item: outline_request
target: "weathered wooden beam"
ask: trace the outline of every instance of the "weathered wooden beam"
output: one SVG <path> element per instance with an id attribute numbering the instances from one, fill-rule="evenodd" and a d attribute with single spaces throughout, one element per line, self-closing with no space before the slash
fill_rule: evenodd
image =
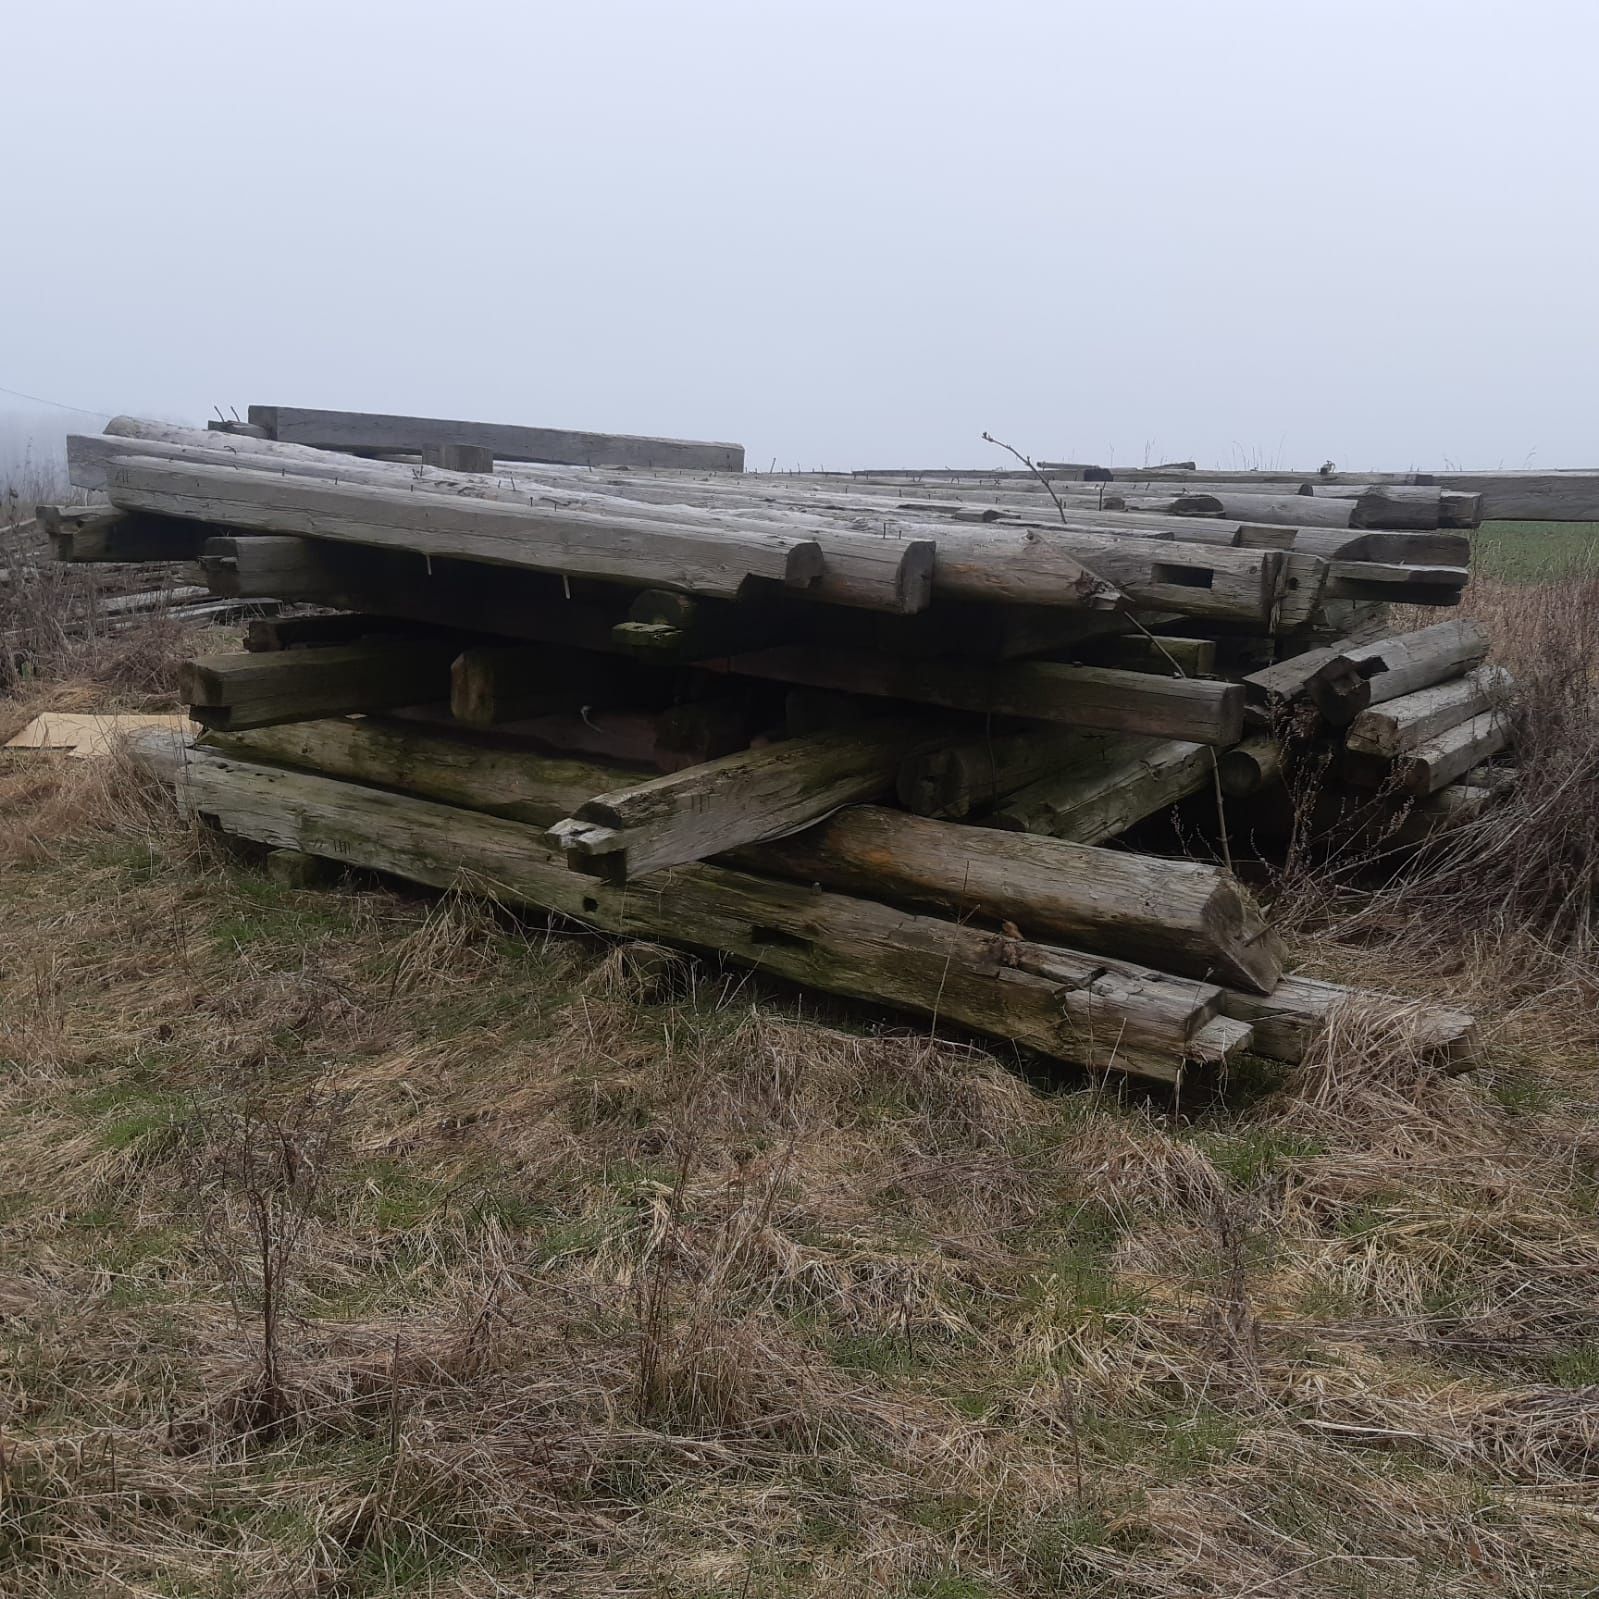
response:
<path id="1" fill-rule="evenodd" d="M 1447 605 L 1457 603 L 1471 576 L 1467 566 L 1406 564 L 1338 558 L 1328 562 L 1328 575 L 1325 593 L 1329 599 L 1388 600 L 1398 603 Z"/>
<path id="2" fill-rule="evenodd" d="M 1193 677 L 1210 676 L 1216 671 L 1217 645 L 1215 640 L 1140 633 L 1119 635 L 1090 642 L 1082 654 L 1090 661 L 1123 669 Z"/>
<path id="3" fill-rule="evenodd" d="M 1599 472 L 1556 472 L 1466 473 L 1449 471 L 1436 473 L 1438 483 L 1443 487 L 1480 496 L 1480 518 L 1486 520 L 1599 521 Z"/>
<path id="4" fill-rule="evenodd" d="M 289 535 L 252 534 L 208 539 L 199 562 L 213 593 L 229 597 L 271 597 L 470 631 L 600 652 L 614 648 L 613 631 L 626 614 L 628 592 L 615 585 L 564 580 L 549 574 L 487 566 L 472 561 L 436 560 L 404 551 L 370 549 Z"/>
<path id="5" fill-rule="evenodd" d="M 1245 530 L 1245 548 L 1260 544 L 1315 555 L 1329 561 L 1376 563 L 1389 566 L 1438 566 L 1456 568 L 1470 566 L 1471 547 L 1468 535 L 1452 531 L 1406 531 L 1312 528 L 1277 530 L 1262 528 Z M 1272 533 L 1289 532 L 1292 536 L 1288 543 L 1274 542 Z M 1452 576 L 1437 581 L 1453 581 Z"/>
<path id="6" fill-rule="evenodd" d="M 218 529 L 154 515 L 142 515 L 102 507 L 98 516 L 70 520 L 48 531 L 55 560 L 66 562 L 109 563 L 133 563 L 195 560 L 205 540 Z"/>
<path id="7" fill-rule="evenodd" d="M 1268 735 L 1258 735 L 1219 753 L 1217 760 L 1218 779 L 1224 796 L 1231 798 L 1244 798 L 1257 792 L 1279 779 L 1283 772 L 1284 754 L 1280 741 Z"/>
<path id="8" fill-rule="evenodd" d="M 742 539 L 755 535 L 799 537 L 816 543 L 822 554 L 822 572 L 803 592 L 811 600 L 893 614 L 911 614 L 925 608 L 931 596 L 935 545 L 924 529 L 863 527 L 858 518 L 830 514 L 830 508 L 801 500 L 773 507 L 766 496 L 737 486 L 743 479 L 722 477 L 727 493 L 689 496 L 669 486 L 651 500 L 632 491 L 633 474 L 619 474 L 613 481 L 584 470 L 548 468 L 530 477 L 525 470 L 497 469 L 492 477 L 368 459 L 248 438 L 222 441 L 195 431 L 120 416 L 108 424 L 108 436 L 72 436 L 66 441 L 71 479 L 78 487 L 106 488 L 116 461 L 134 452 L 182 464 L 262 469 L 329 482 L 491 502 L 552 513 L 576 512 L 654 525 L 668 533 L 684 529 Z"/>
<path id="9" fill-rule="evenodd" d="M 961 663 L 904 660 L 861 653 L 822 650 L 801 646 L 781 646 L 713 663 L 736 674 L 932 704 L 952 709 L 1062 723 L 1079 727 L 1164 736 L 1182 734 L 1190 741 L 1228 746 L 1242 736 L 1244 692 L 1239 685 L 1049 662 Z"/>
<path id="10" fill-rule="evenodd" d="M 1182 493 L 1161 507 L 1179 515 L 1208 515 L 1252 523 L 1293 527 L 1347 528 L 1353 525 L 1354 501 L 1314 498 L 1301 495 L 1282 495 L 1219 493 L 1208 490 Z M 1160 501 L 1145 501 L 1153 508 Z"/>
<path id="11" fill-rule="evenodd" d="M 250 405 L 247 419 L 277 440 L 354 453 L 418 453 L 441 445 L 466 444 L 488 451 L 494 459 L 560 462 L 585 466 L 665 467 L 741 472 L 745 461 L 742 445 L 382 414 L 261 405 Z"/>
<path id="12" fill-rule="evenodd" d="M 190 716 L 206 728 L 233 730 L 359 711 L 371 711 L 442 699 L 448 694 L 449 665 L 459 646 L 414 640 L 330 646 L 264 654 L 245 653 L 199 657 L 179 667 L 179 696 L 190 708 Z"/>
<path id="13" fill-rule="evenodd" d="M 1034 724 L 1020 730 L 985 732 L 931 749 L 914 752 L 903 760 L 896 779 L 897 800 L 909 811 L 929 817 L 958 820 L 988 808 L 998 800 L 1070 764 L 1102 743 L 1102 736 L 1048 724 Z"/>
<path id="14" fill-rule="evenodd" d="M 1391 760 L 1465 720 L 1505 702 L 1513 686 L 1510 674 L 1501 668 L 1485 666 L 1468 671 L 1464 676 L 1388 700 L 1361 713 L 1348 728 L 1344 743 L 1350 751 Z"/>
<path id="15" fill-rule="evenodd" d="M 1489 709 L 1451 726 L 1416 744 L 1388 764 L 1356 753 L 1347 758 L 1342 769 L 1347 780 L 1365 786 L 1382 786 L 1404 794 L 1419 796 L 1434 793 L 1507 746 L 1511 730 L 1509 720 L 1502 711 Z"/>
<path id="16" fill-rule="evenodd" d="M 1410 633 L 1349 647 L 1342 651 L 1371 685 L 1370 703 L 1382 703 L 1454 677 L 1479 664 L 1487 655 L 1489 640 L 1481 624 L 1472 618 L 1456 618 Z"/>
<path id="17" fill-rule="evenodd" d="M 1191 977 L 1270 992 L 1282 974 L 1283 949 L 1248 893 L 1217 867 L 947 823 L 868 805 L 857 804 L 798 834 L 737 852 L 736 865 L 998 928 L 1007 922 L 1031 939 L 1089 948 Z"/>
<path id="18" fill-rule="evenodd" d="M 423 465 L 451 472 L 486 474 L 493 472 L 494 458 L 492 451 L 479 445 L 456 443 L 442 443 L 423 447 L 420 452 Z"/>
<path id="19" fill-rule="evenodd" d="M 469 726 L 488 727 L 569 710 L 623 704 L 643 697 L 649 685 L 644 670 L 631 660 L 534 644 L 474 646 L 461 651 L 451 665 L 449 697 L 452 715 Z"/>
<path id="20" fill-rule="evenodd" d="M 1278 551 L 1223 548 L 1175 540 L 1116 535 L 1099 530 L 1066 526 L 1028 529 L 962 524 L 939 537 L 934 579 L 935 592 L 961 598 L 1051 604 L 1076 602 L 1068 597 L 1081 592 L 1083 570 L 1111 585 L 1136 606 L 1180 615 L 1268 623 L 1283 598 L 1284 563 Z"/>
<path id="21" fill-rule="evenodd" d="M 176 463 L 133 455 L 114 462 L 107 491 L 114 505 L 273 533 L 282 533 L 580 577 L 584 576 L 738 598 L 755 579 L 806 589 L 820 577 L 823 557 L 815 542 L 775 532 L 744 536 L 579 511 L 561 512 L 375 486 L 338 483 L 245 468 Z"/>
<path id="22" fill-rule="evenodd" d="M 571 916 L 604 931 L 708 949 L 780 977 L 1008 1039 L 1058 1059 L 1176 1082 L 1186 1059 L 1219 1060 L 1248 1045 L 1251 1028 L 1220 1016 L 1221 989 L 1107 959 L 1039 945 L 841 895 L 713 866 L 689 866 L 620 888 L 579 876 L 526 824 L 308 774 L 244 764 L 206 750 L 174 750 L 172 740 L 138 741 L 135 756 L 172 783 L 185 809 L 236 835 L 441 887 L 477 886 L 508 902 L 528 904 Z"/>
<path id="23" fill-rule="evenodd" d="M 309 721 L 230 734 L 207 734 L 205 744 L 237 759 L 259 763 L 279 762 L 332 777 L 373 785 L 546 827 L 569 815 L 588 798 L 648 774 L 612 764 L 530 751 L 525 744 L 477 732 L 440 732 L 414 724 L 367 716 Z"/>
<path id="24" fill-rule="evenodd" d="M 571 868 L 621 883 L 669 867 L 705 859 L 800 828 L 840 806 L 878 797 L 892 789 L 900 762 L 909 751 L 948 736 L 936 722 L 910 725 L 875 723 L 866 728 L 828 731 L 744 751 L 589 799 L 550 831 L 552 840 L 565 851 Z"/>
<path id="25" fill-rule="evenodd" d="M 1143 819 L 1173 805 L 1214 781 L 1214 752 L 1202 743 L 1118 736 L 1107 739 L 1077 761 L 1013 793 L 980 822 L 987 827 L 1041 834 L 1089 845 L 1116 836 Z"/>
<path id="26" fill-rule="evenodd" d="M 1268 1057 L 1294 1063 L 1302 1060 L 1338 1013 L 1348 1010 L 1365 1015 L 1404 1034 L 1416 1049 L 1459 1071 L 1470 1068 L 1478 1057 L 1479 1039 L 1474 1018 L 1467 1013 L 1423 1002 L 1368 992 L 1297 976 L 1285 977 L 1268 996 L 1231 989 L 1224 991 L 1223 1005 L 1227 1014 L 1254 1027 L 1253 1051 Z"/>
<path id="27" fill-rule="evenodd" d="M 226 533 L 204 539 L 199 551 L 199 564 L 212 594 L 229 598 L 269 597 L 304 603 L 338 605 L 346 603 L 344 574 L 336 566 L 337 547 L 295 536 L 263 535 L 234 536 Z"/>

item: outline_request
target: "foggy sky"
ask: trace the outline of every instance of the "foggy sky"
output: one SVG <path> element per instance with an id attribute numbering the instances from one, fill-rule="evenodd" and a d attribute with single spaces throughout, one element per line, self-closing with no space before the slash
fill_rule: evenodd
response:
<path id="1" fill-rule="evenodd" d="M 1599 466 L 1594 393 L 1599 353 L 1599 125 L 1591 104 L 1599 9 L 1586 1 L 1008 0 L 728 0 L 177 3 L 8 0 L 3 29 L 6 248 L 0 250 L 0 385 L 91 409 L 191 420 L 258 401 L 743 441 L 753 466 L 1010 465 L 978 437 L 985 428 L 1042 457 L 1126 464 L 1190 456 L 1213 466 Z M 98 422 L 0 396 L 0 409 L 39 441 Z"/>

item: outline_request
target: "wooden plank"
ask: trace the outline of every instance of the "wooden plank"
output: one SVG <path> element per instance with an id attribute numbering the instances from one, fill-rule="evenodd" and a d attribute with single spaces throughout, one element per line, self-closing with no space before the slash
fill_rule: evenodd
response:
<path id="1" fill-rule="evenodd" d="M 723 863 L 884 901 L 996 927 L 1009 920 L 1034 939 L 1078 944 L 1184 975 L 1269 991 L 1281 973 L 1281 950 L 1251 897 L 1216 867 L 952 826 L 868 806 L 851 806 L 801 833 L 744 848 Z M 278 762 L 531 822 L 555 822 L 618 783 L 618 771 L 587 762 L 536 754 L 483 736 L 445 734 L 374 718 L 348 718 L 297 724 L 232 735 L 207 735 L 206 745 L 242 760 Z"/>
<path id="2" fill-rule="evenodd" d="M 441 699 L 448 694 L 449 666 L 458 646 L 412 640 L 322 647 L 266 654 L 245 653 L 205 656 L 183 663 L 179 669 L 179 698 L 189 705 L 191 718 L 208 728 L 232 730 L 358 711 L 371 711 Z"/>
<path id="3" fill-rule="evenodd" d="M 982 821 L 982 826 L 1040 834 L 1087 844 L 1102 842 L 1207 786 L 1214 780 L 1214 754 L 1206 745 L 1187 741 L 1124 737 L 1109 738 L 1069 768 L 1064 768 L 1012 794 Z"/>
<path id="4" fill-rule="evenodd" d="M 1196 677 L 1214 675 L 1216 668 L 1217 646 L 1215 640 L 1140 633 L 1119 635 L 1091 642 L 1083 653 L 1092 662 L 1130 670 Z"/>
<path id="5" fill-rule="evenodd" d="M 821 553 L 816 543 L 779 534 L 757 534 L 746 538 L 580 512 L 554 512 L 478 500 L 316 480 L 244 468 L 171 463 L 153 458 L 126 457 L 113 464 L 108 492 L 114 505 L 273 533 L 285 533 L 580 577 L 587 576 L 737 599 L 755 578 L 805 589 L 821 575 Z"/>
<path id="6" fill-rule="evenodd" d="M 742 472 L 745 449 L 737 444 L 405 416 L 251 404 L 247 412 L 249 423 L 265 430 L 274 440 L 354 453 L 419 453 L 430 448 L 453 444 L 472 445 L 489 452 L 494 459 L 558 462 L 586 466 L 666 467 Z"/>
<path id="7" fill-rule="evenodd" d="M 256 534 L 209 539 L 202 548 L 200 566 L 213 593 L 230 597 L 266 596 L 513 638 L 602 652 L 614 649 L 613 629 L 627 616 L 628 592 L 614 585 L 563 579 L 549 574 L 425 556 L 401 550 L 378 550 L 289 535 Z"/>
<path id="8" fill-rule="evenodd" d="M 911 750 L 949 736 L 937 721 L 909 725 L 874 723 L 864 729 L 830 730 L 745 751 L 589 799 L 550 831 L 574 870 L 621 882 L 770 839 L 812 822 L 839 806 L 877 797 L 892 789 L 901 759 Z"/>
<path id="9" fill-rule="evenodd" d="M 256 763 L 282 763 L 335 777 L 417 795 L 546 827 L 571 814 L 583 801 L 646 773 L 593 760 L 530 752 L 524 743 L 472 731 L 443 733 L 415 724 L 368 716 L 308 721 L 232 734 L 207 734 L 205 744 L 235 758 Z"/>
<path id="10" fill-rule="evenodd" d="M 1283 951 L 1250 895 L 1217 867 L 1076 845 L 1059 840 L 966 827 L 867 805 L 851 806 L 806 831 L 737 853 L 737 865 L 998 928 L 1008 922 L 1032 940 L 1090 948 L 1187 976 L 1270 992 L 1282 974 Z"/>
<path id="11" fill-rule="evenodd" d="M 965 739 L 954 739 L 936 748 L 914 752 L 903 760 L 896 779 L 896 797 L 907 810 L 929 817 L 958 820 L 988 808 L 998 800 L 1067 766 L 1102 743 L 1102 736 L 1047 724 L 1037 724 L 1011 732 L 985 732 Z"/>
<path id="12" fill-rule="evenodd" d="M 1437 473 L 1438 482 L 1446 488 L 1479 495 L 1481 520 L 1599 521 L 1599 472 L 1539 472 L 1479 473 L 1450 471 Z"/>
<path id="13" fill-rule="evenodd" d="M 1401 793 L 1418 796 L 1434 793 L 1507 746 L 1510 735 L 1510 720 L 1499 710 L 1489 710 L 1468 718 L 1419 743 L 1387 765 L 1356 755 L 1346 760 L 1343 773 L 1348 780 L 1367 786 L 1380 784 Z"/>
<path id="14" fill-rule="evenodd" d="M 74 519 L 49 534 L 53 556 L 57 561 L 92 563 L 139 563 L 195 560 L 203 544 L 217 529 L 155 515 L 140 515 L 102 507 L 101 514 L 88 518 Z"/>
<path id="15" fill-rule="evenodd" d="M 837 894 L 713 866 L 686 866 L 641 883 L 615 887 L 573 874 L 536 831 L 525 824 L 308 774 L 254 766 L 202 749 L 185 752 L 168 740 L 141 740 L 135 756 L 172 783 L 185 809 L 237 835 L 440 887 L 476 886 L 504 900 L 553 910 L 609 932 L 716 950 L 736 961 L 787 979 L 1014 1041 L 1047 1055 L 1097 1069 L 1118 1069 L 1175 1083 L 1187 1058 L 1212 1058 L 1247 1045 L 1250 1029 L 1218 1030 L 1221 989 L 1100 957 L 1039 945 Z"/>
<path id="16" fill-rule="evenodd" d="M 1472 618 L 1454 618 L 1423 629 L 1362 644 L 1352 644 L 1342 651 L 1371 685 L 1370 704 L 1383 703 L 1457 676 L 1480 663 L 1487 655 L 1489 640 L 1481 624 Z"/>
<path id="17" fill-rule="evenodd" d="M 1075 527 L 1029 530 L 962 524 L 939 537 L 934 579 L 935 592 L 965 599 L 1068 604 L 1063 591 L 1080 592 L 1083 569 L 1125 595 L 1132 604 L 1173 614 L 1267 624 L 1282 601 L 1283 561 L 1277 551 L 1222 548 L 1179 541 L 1126 536 Z"/>
<path id="18" fill-rule="evenodd" d="M 1475 1020 L 1467 1013 L 1419 1001 L 1361 991 L 1300 976 L 1285 977 L 1268 996 L 1234 989 L 1224 990 L 1223 1007 L 1227 1014 L 1254 1026 L 1253 1050 L 1268 1057 L 1295 1063 L 1302 1061 L 1335 1016 L 1346 1010 L 1402 1034 L 1418 1050 L 1457 1070 L 1467 1070 L 1478 1058 L 1480 1046 Z"/>
<path id="19" fill-rule="evenodd" d="M 1381 706 L 1365 710 L 1349 727 L 1344 740 L 1348 750 L 1390 760 L 1469 718 L 1505 702 L 1513 685 L 1509 673 L 1500 668 L 1485 666 L 1474 669 L 1464 676 L 1382 702 Z"/>
<path id="20" fill-rule="evenodd" d="M 738 674 L 848 692 L 884 696 L 984 714 L 1004 715 L 1104 730 L 1172 736 L 1180 732 L 1193 742 L 1225 745 L 1242 737 L 1244 692 L 1238 684 L 1170 678 L 1114 669 L 1047 662 L 965 663 L 902 660 L 853 652 L 819 650 L 803 646 L 781 646 L 711 664 Z"/>
<path id="21" fill-rule="evenodd" d="M 825 507 L 797 503 L 792 509 L 772 508 L 730 479 L 728 492 L 704 497 L 716 510 L 685 504 L 683 491 L 667 487 L 656 504 L 632 491 L 628 473 L 613 481 L 570 469 L 547 469 L 535 478 L 502 469 L 491 478 L 422 466 L 411 466 L 250 439 L 219 440 L 197 431 L 117 417 L 107 428 L 114 436 L 70 436 L 66 444 L 72 481 L 82 487 L 105 488 L 116 460 L 133 452 L 123 439 L 136 437 L 138 454 L 184 464 L 265 469 L 330 482 L 462 498 L 554 512 L 576 511 L 658 526 L 666 533 L 685 529 L 741 539 L 756 535 L 796 537 L 816 542 L 822 553 L 822 571 L 804 593 L 811 600 L 897 614 L 913 614 L 928 605 L 932 587 L 935 542 L 912 527 L 862 528 L 857 519 L 827 514 Z"/>

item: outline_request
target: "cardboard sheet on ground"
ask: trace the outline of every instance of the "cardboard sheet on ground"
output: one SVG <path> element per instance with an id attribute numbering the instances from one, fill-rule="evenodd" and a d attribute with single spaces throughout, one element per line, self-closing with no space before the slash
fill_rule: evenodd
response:
<path id="1" fill-rule="evenodd" d="M 10 748 L 59 751 L 81 758 L 92 758 L 108 754 L 118 737 L 132 731 L 148 728 L 163 728 L 191 735 L 199 731 L 198 726 L 181 714 L 47 713 L 37 716 L 4 746 Z"/>

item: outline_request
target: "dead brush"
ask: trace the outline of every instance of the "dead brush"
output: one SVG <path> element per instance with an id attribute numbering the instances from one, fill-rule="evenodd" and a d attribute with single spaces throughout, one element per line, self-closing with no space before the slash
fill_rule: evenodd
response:
<path id="1" fill-rule="evenodd" d="M 100 759 L 82 760 L 64 756 L 0 752 L 0 865 L 37 865 L 70 859 L 81 861 L 84 847 L 111 839 L 161 855 L 181 856 L 195 866 L 222 858 L 215 842 L 194 822 L 182 818 L 169 792 L 120 751 Z"/>
<path id="2" fill-rule="evenodd" d="M 92 568 L 52 564 L 41 557 L 39 564 L 18 581 L 0 586 L 0 695 L 22 696 L 42 685 L 75 679 L 94 684 L 118 708 L 132 710 L 169 709 L 175 705 L 178 665 L 188 657 L 203 652 L 203 629 L 160 604 L 150 611 L 124 617 L 108 613 L 101 579 Z"/>
<path id="3" fill-rule="evenodd" d="M 755 1422 L 767 1353 L 753 1325 L 728 1314 L 728 1295 L 750 1241 L 770 1224 L 772 1207 L 787 1177 L 792 1150 L 780 1154 L 750 1181 L 741 1177 L 719 1222 L 707 1237 L 689 1221 L 689 1186 L 696 1155 L 691 1136 L 685 1143 L 672 1188 L 653 1206 L 634 1281 L 637 1300 L 637 1364 L 636 1409 L 640 1421 L 718 1433 Z"/>
<path id="4" fill-rule="evenodd" d="M 225 1430 L 241 1437 L 275 1438 L 300 1408 L 301 1398 L 290 1378 L 284 1336 L 293 1290 L 345 1106 L 331 1095 L 322 1101 L 308 1100 L 286 1115 L 227 1114 L 213 1136 L 211 1170 L 202 1183 L 209 1196 L 206 1239 L 211 1257 L 225 1283 L 241 1326 L 254 1316 L 250 1372 L 214 1402 L 214 1415 Z"/>

